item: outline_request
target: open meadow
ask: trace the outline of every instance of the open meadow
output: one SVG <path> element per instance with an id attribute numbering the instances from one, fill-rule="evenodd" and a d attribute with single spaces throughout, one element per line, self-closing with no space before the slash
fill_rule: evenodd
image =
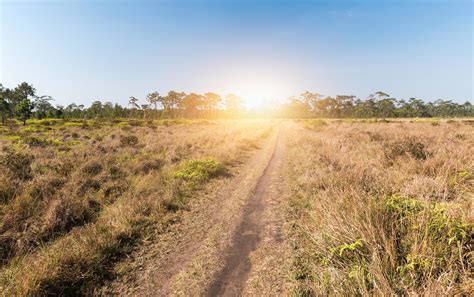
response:
<path id="1" fill-rule="evenodd" d="M 218 295 L 223 294 L 268 295 L 413 294 L 436 295 L 468 294 L 474 287 L 473 278 L 474 120 L 422 120 L 319 120 L 108 120 L 28 120 L 27 125 L 0 126 L 0 290 L 7 295 L 83 294 L 180 295 Z"/>
<path id="2" fill-rule="evenodd" d="M 219 0 L 73 0 L 0 0 L 0 296 L 177 296 L 234 297 L 286 296 L 290 297 L 335 296 L 474 296 L 474 78 L 473 23 L 474 1 L 470 0 Z"/>

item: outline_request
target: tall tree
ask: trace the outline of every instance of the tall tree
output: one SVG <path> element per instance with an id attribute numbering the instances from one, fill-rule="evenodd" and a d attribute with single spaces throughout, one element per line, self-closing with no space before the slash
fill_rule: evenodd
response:
<path id="1" fill-rule="evenodd" d="M 23 101 L 24 100 L 29 100 L 30 102 L 34 100 L 36 96 L 36 89 L 31 85 L 25 82 L 23 82 L 9 92 L 8 96 L 10 103 L 10 115 L 12 119 L 16 112 L 16 105 Z"/>
<path id="2" fill-rule="evenodd" d="M 138 99 L 136 97 L 132 96 L 130 96 L 129 99 L 129 105 L 131 105 L 132 109 L 140 108 L 139 107 L 139 106 L 137 102 L 138 102 Z"/>
<path id="3" fill-rule="evenodd" d="M 309 108 L 313 114 L 314 115 L 316 115 L 318 112 L 317 106 L 317 102 L 322 99 L 323 96 L 322 95 L 318 93 L 314 93 L 307 91 L 300 95 L 301 101 L 308 105 Z"/>
<path id="4" fill-rule="evenodd" d="M 159 93 L 155 91 L 156 92 L 149 93 L 146 98 L 147 102 L 149 102 L 152 107 L 153 105 L 155 112 L 155 118 L 157 115 L 157 106 L 161 99 L 160 99 L 161 97 Z"/>
<path id="5" fill-rule="evenodd" d="M 193 117 L 196 116 L 199 107 L 203 105 L 202 95 L 201 95 L 194 93 L 190 93 L 185 96 L 181 102 L 180 105 L 184 110 L 186 115 Z"/>
<path id="6" fill-rule="evenodd" d="M 209 92 L 204 94 L 203 98 L 205 105 L 209 111 L 210 111 L 217 108 L 218 105 L 221 101 L 222 100 L 221 96 L 217 94 L 212 92 Z"/>
<path id="7" fill-rule="evenodd" d="M 54 113 L 55 108 L 51 105 L 50 101 L 54 101 L 52 100 L 54 99 L 49 96 L 38 96 L 40 97 L 36 97 L 34 102 L 35 108 L 35 115 L 38 119 L 42 119 L 48 116 L 48 114 Z"/>
<path id="8" fill-rule="evenodd" d="M 10 90 L 6 89 L 0 82 L 0 111 L 2 123 L 4 126 L 6 122 L 7 113 L 8 114 L 10 110 L 10 106 L 9 102 L 7 98 L 7 92 Z"/>
<path id="9" fill-rule="evenodd" d="M 16 104 L 15 109 L 15 113 L 18 119 L 22 121 L 24 126 L 25 124 L 26 126 L 26 121 L 30 118 L 33 112 L 34 107 L 34 103 L 30 100 L 26 98 L 27 99 L 23 99 Z"/>
<path id="10" fill-rule="evenodd" d="M 170 112 L 171 117 L 173 118 L 177 115 L 175 115 L 175 111 L 178 107 L 182 105 L 182 102 L 186 96 L 184 92 L 177 92 L 173 90 L 170 90 L 165 98 L 168 109 Z"/>

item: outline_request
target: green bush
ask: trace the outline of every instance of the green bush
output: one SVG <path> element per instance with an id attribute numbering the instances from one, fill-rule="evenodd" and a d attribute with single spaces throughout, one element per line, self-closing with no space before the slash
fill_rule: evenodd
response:
<path id="1" fill-rule="evenodd" d="M 199 184 L 207 181 L 211 178 L 224 174 L 226 170 L 223 164 L 219 161 L 214 158 L 210 157 L 205 157 L 199 159 L 189 160 L 182 163 L 177 171 L 174 172 L 174 176 L 190 182 L 195 184 Z"/>
<path id="2" fill-rule="evenodd" d="M 458 273 L 468 266 L 469 251 L 472 247 L 472 238 L 474 238 L 473 226 L 447 214 L 447 209 L 439 203 L 425 202 L 410 198 L 394 195 L 385 199 L 386 227 L 387 234 L 394 231 L 398 245 L 397 249 L 399 262 L 396 270 L 405 285 L 414 286 L 431 277 L 437 277 L 448 271 Z"/>
<path id="3" fill-rule="evenodd" d="M 414 138 L 407 138 L 402 140 L 384 144 L 384 155 L 387 160 L 392 161 L 401 156 L 409 156 L 415 159 L 420 160 L 426 160 L 430 155 L 428 152 L 424 143 Z"/>
<path id="4" fill-rule="evenodd" d="M 139 141 L 138 142 L 138 137 L 133 135 L 129 135 L 131 136 L 122 136 L 120 140 L 121 147 L 122 146 L 135 146 L 137 145 Z"/>
<path id="5" fill-rule="evenodd" d="M 82 172 L 90 176 L 94 176 L 98 174 L 102 171 L 103 167 L 102 166 L 99 162 L 95 161 L 91 161 L 84 165 L 83 169 L 82 167 Z"/>
<path id="6" fill-rule="evenodd" d="M 10 174 L 12 178 L 16 178 L 22 180 L 26 180 L 31 178 L 31 165 L 33 161 L 34 157 L 32 155 L 19 152 L 12 149 L 7 149 L 6 154 L 0 157 L 0 165 L 6 168 L 8 173 Z"/>

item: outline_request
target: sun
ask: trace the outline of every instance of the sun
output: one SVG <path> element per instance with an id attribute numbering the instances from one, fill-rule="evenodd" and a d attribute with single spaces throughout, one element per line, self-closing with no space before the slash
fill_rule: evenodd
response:
<path id="1" fill-rule="evenodd" d="M 268 109 L 273 102 L 281 101 L 289 93 L 283 84 L 279 84 L 268 79 L 259 79 L 257 80 L 249 80 L 239 83 L 234 89 L 235 94 L 242 98 L 244 105 L 246 109 L 254 110 L 261 109 Z"/>

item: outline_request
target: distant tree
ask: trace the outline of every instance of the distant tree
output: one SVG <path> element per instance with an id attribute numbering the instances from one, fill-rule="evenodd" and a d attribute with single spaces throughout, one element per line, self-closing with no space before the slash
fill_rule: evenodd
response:
<path id="1" fill-rule="evenodd" d="M 54 115 L 50 117 L 59 118 L 64 118 L 64 107 L 60 105 L 56 105 L 56 107 L 54 109 Z"/>
<path id="2" fill-rule="evenodd" d="M 136 97 L 132 96 L 130 96 L 129 99 L 129 104 L 132 108 L 133 109 L 139 108 L 139 106 L 137 102 L 138 102 L 138 99 Z"/>
<path id="3" fill-rule="evenodd" d="M 48 116 L 48 114 L 54 114 L 55 108 L 51 105 L 50 101 L 54 101 L 52 100 L 54 99 L 49 96 L 39 96 L 41 97 L 36 97 L 34 102 L 35 110 L 35 115 L 38 119 L 42 119 Z"/>
<path id="4" fill-rule="evenodd" d="M 311 107 L 310 105 L 304 98 L 302 99 L 295 97 L 290 97 L 287 103 L 283 104 L 282 108 L 284 115 L 285 115 L 292 118 L 306 118 L 311 116 Z"/>
<path id="5" fill-rule="evenodd" d="M 7 91 L 10 91 L 7 89 L 0 83 L 0 112 L 3 126 L 4 124 L 5 126 L 7 114 L 9 113 L 10 109 L 10 105 L 7 98 Z"/>
<path id="6" fill-rule="evenodd" d="M 243 101 L 240 97 L 233 94 L 230 94 L 226 96 L 225 101 L 225 106 L 227 111 L 233 114 L 234 114 L 242 112 L 243 108 Z"/>
<path id="7" fill-rule="evenodd" d="M 184 110 L 185 114 L 192 117 L 196 116 L 199 107 L 203 105 L 203 96 L 195 93 L 190 93 L 185 96 L 181 102 L 180 105 Z"/>
<path id="8" fill-rule="evenodd" d="M 136 110 L 139 109 L 138 100 L 136 97 L 132 96 L 130 97 L 129 98 L 129 104 L 131 107 L 131 117 L 136 116 Z"/>
<path id="9" fill-rule="evenodd" d="M 116 103 L 113 108 L 113 117 L 116 118 L 123 117 L 127 117 L 127 110 L 123 107 L 120 104 Z"/>
<path id="10" fill-rule="evenodd" d="M 377 116 L 380 117 L 394 117 L 396 113 L 396 99 L 386 97 L 388 98 L 380 99 L 376 104 L 376 108 L 378 112 Z"/>
<path id="11" fill-rule="evenodd" d="M 210 111 L 217 108 L 218 104 L 220 103 L 222 99 L 220 95 L 216 94 L 217 93 L 207 92 L 209 93 L 205 93 L 203 97 L 204 104 L 207 108 Z"/>
<path id="12" fill-rule="evenodd" d="M 153 105 L 155 112 L 155 118 L 157 114 L 157 106 L 160 101 L 161 101 L 161 97 L 159 93 L 155 91 L 156 92 L 149 93 L 146 98 L 147 102 L 149 102 L 152 107 Z"/>
<path id="13" fill-rule="evenodd" d="M 23 82 L 20 84 L 12 90 L 7 90 L 7 98 L 9 99 L 10 111 L 10 117 L 13 118 L 16 113 L 16 105 L 25 100 L 29 100 L 31 102 L 30 103 L 35 99 L 36 95 L 36 89 L 31 85 L 25 82 Z"/>
<path id="14" fill-rule="evenodd" d="M 26 121 L 30 118 L 33 113 L 34 105 L 34 103 L 30 100 L 26 98 L 18 102 L 15 107 L 15 113 L 18 119 L 23 122 L 23 125 L 26 125 Z"/>
<path id="15" fill-rule="evenodd" d="M 74 103 L 70 103 L 64 110 L 64 117 L 67 118 L 83 118 L 84 116 L 84 111 L 83 113 L 84 105 L 77 105 Z"/>
<path id="16" fill-rule="evenodd" d="M 300 99 L 303 103 L 307 104 L 310 110 L 310 111 L 313 115 L 317 115 L 319 111 L 317 107 L 318 103 L 318 101 L 322 99 L 323 96 L 322 95 L 318 93 L 314 93 L 307 91 L 300 95 Z"/>
<path id="17" fill-rule="evenodd" d="M 379 92 L 375 92 L 375 96 L 379 99 L 387 98 L 391 96 L 390 95 L 382 91 L 377 91 Z"/>
<path id="18" fill-rule="evenodd" d="M 143 117 L 144 119 L 148 117 L 148 113 L 150 112 L 148 112 L 150 109 L 150 105 L 146 104 L 142 104 L 141 107 L 141 108 L 143 111 Z"/>
<path id="19" fill-rule="evenodd" d="M 90 118 L 102 118 L 103 116 L 103 105 L 101 101 L 94 101 L 88 109 L 87 112 L 88 113 Z"/>
<path id="20" fill-rule="evenodd" d="M 419 117 L 429 117 L 428 109 L 427 105 L 423 102 L 423 100 L 415 98 L 410 98 L 408 102 L 408 103 L 410 106 L 413 113 L 412 116 Z"/>
<path id="21" fill-rule="evenodd" d="M 330 117 L 334 115 L 335 111 L 337 108 L 337 104 L 336 100 L 333 97 L 327 96 L 325 98 L 321 99 L 316 102 L 316 107 L 319 112 L 320 110 L 321 115 L 323 116 Z"/>
<path id="22" fill-rule="evenodd" d="M 181 106 L 183 106 L 182 102 L 186 96 L 187 95 L 183 92 L 177 92 L 173 90 L 172 90 L 168 92 L 167 96 L 165 96 L 164 101 L 166 102 L 166 106 L 165 111 L 169 111 L 170 116 L 173 118 L 176 116 L 175 111 L 177 109 Z"/>
<path id="23" fill-rule="evenodd" d="M 354 101 L 356 97 L 353 95 L 337 95 L 335 99 L 335 107 L 332 112 L 334 116 L 339 117 L 343 117 L 352 116 L 354 107 Z"/>

